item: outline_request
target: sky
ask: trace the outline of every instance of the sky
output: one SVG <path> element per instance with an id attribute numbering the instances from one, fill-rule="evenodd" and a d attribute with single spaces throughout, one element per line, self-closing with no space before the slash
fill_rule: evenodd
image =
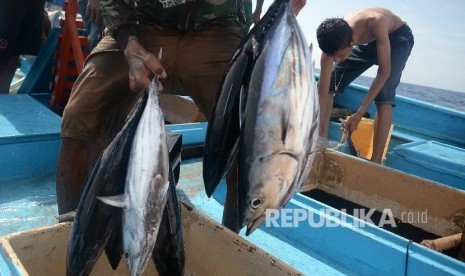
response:
<path id="1" fill-rule="evenodd" d="M 317 68 L 319 68 L 319 62 L 321 54 L 316 38 L 316 30 L 318 26 L 326 17 L 342 17 L 346 14 L 359 9 L 371 7 L 383 7 L 392 11 L 408 23 L 414 34 L 415 44 L 403 73 L 401 82 L 409 83 L 456 91 L 465 92 L 465 0 L 447 0 L 441 1 L 431 0 L 308 0 L 307 3 L 297 17 L 298 21 L 306 37 L 308 43 L 313 43 L 313 56 Z M 377 66 L 374 66 L 363 75 L 373 77 L 376 73 Z M 265 0 L 262 15 L 264 15 L 273 0 Z"/>

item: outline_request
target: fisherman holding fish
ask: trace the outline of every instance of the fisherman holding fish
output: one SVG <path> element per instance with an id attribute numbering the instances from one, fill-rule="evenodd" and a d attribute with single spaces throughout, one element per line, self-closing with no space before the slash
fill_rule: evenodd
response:
<path id="1" fill-rule="evenodd" d="M 210 1 L 158 1 L 140 0 L 136 1 L 110 0 L 101 2 L 101 8 L 107 34 L 96 47 L 86 60 L 83 71 L 75 82 L 70 98 L 63 113 L 61 133 L 62 141 L 58 162 L 56 181 L 56 188 L 59 214 L 64 214 L 75 210 L 79 202 L 84 186 L 93 166 L 105 147 L 121 128 L 127 115 L 144 91 L 148 91 L 152 77 L 159 76 L 158 88 L 165 93 L 188 92 L 202 113 L 208 118 L 212 110 L 217 93 L 226 68 L 234 52 L 245 35 L 243 29 L 245 22 L 242 0 Z M 293 12 L 297 13 L 305 4 L 305 0 L 291 0 L 295 3 Z"/>
<path id="2" fill-rule="evenodd" d="M 69 101 L 64 111 L 61 131 L 62 143 L 58 164 L 56 184 L 59 214 L 74 211 L 79 201 L 84 185 L 92 167 L 104 148 L 123 124 L 127 114 L 144 91 L 148 91 L 151 80 L 156 74 L 163 83 L 158 83 L 159 89 L 164 88 L 164 92 L 189 92 L 196 104 L 204 115 L 208 116 L 213 104 L 218 87 L 230 58 L 244 35 L 242 27 L 244 23 L 242 5 L 237 5 L 236 0 L 206 2 L 202 1 L 153 1 L 149 0 L 135 1 L 111 0 L 101 2 L 102 15 L 108 33 L 96 47 L 86 61 L 83 71 L 75 82 Z M 162 49 L 161 60 L 157 56 Z"/>
<path id="3" fill-rule="evenodd" d="M 374 132 L 372 161 L 381 164 L 384 149 L 392 121 L 392 109 L 395 105 L 395 91 L 400 81 L 401 75 L 414 44 L 414 40 L 412 32 L 408 25 L 398 16 L 387 9 L 379 8 L 367 8 L 347 15 L 343 18 L 330 18 L 323 21 L 317 29 L 317 38 L 320 49 L 324 52 L 321 56 L 321 69 L 318 89 L 320 105 L 320 136 L 328 137 L 328 129 L 333 103 L 332 93 L 341 93 L 354 80 L 373 65 L 378 65 L 377 75 L 374 79 L 364 100 L 358 109 L 342 126 L 347 131 L 354 132 L 370 104 L 374 101 L 377 108 Z"/>

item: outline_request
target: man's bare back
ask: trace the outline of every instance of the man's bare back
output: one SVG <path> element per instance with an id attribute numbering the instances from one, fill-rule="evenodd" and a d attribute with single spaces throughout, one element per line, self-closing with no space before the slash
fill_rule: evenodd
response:
<path id="1" fill-rule="evenodd" d="M 343 20 L 347 21 L 351 28 L 352 28 L 356 38 L 355 45 L 365 44 L 376 40 L 376 33 L 374 26 L 377 24 L 382 24 L 386 25 L 388 30 L 388 34 L 390 34 L 396 30 L 404 24 L 401 18 L 396 15 L 390 11 L 386 9 L 380 8 L 369 8 L 367 9 L 363 9 L 352 13 L 345 16 Z"/>

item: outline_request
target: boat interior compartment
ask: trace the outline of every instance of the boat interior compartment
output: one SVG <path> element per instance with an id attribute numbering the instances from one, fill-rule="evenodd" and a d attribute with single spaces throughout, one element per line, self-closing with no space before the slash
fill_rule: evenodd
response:
<path id="1" fill-rule="evenodd" d="M 448 186 L 411 175 L 364 160 L 343 154 L 333 150 L 328 150 L 323 154 L 319 154 L 316 159 L 310 176 L 302 188 L 302 192 L 318 189 L 345 199 L 360 205 L 378 210 L 390 209 L 396 218 L 401 219 L 405 213 L 411 212 L 419 213 L 427 211 L 427 223 L 420 221 L 411 222 L 412 224 L 436 235 L 443 236 L 454 234 L 461 231 L 465 218 L 465 191 L 456 189 Z"/>
<path id="2" fill-rule="evenodd" d="M 246 240 L 238 236 L 189 206 L 181 205 L 181 210 L 183 225 L 183 233 L 186 258 L 185 275 L 230 275 L 230 271 L 234 271 L 239 275 L 301 275 L 301 272 L 275 258 Z M 71 223 L 60 223 L 10 235 L 0 238 L 1 254 L 13 264 L 9 266 L 0 266 L 2 273 L 8 271 L 10 275 L 32 275 L 36 276 L 45 275 L 66 275 L 66 259 L 71 227 Z M 113 271 L 103 252 L 90 275 L 127 275 L 128 268 L 123 257 L 117 269 Z M 156 275 L 154 263 L 150 260 L 145 275 Z"/>
<path id="3" fill-rule="evenodd" d="M 458 275 L 465 270 L 465 264 L 448 255 L 436 252 L 389 231 L 341 211 L 325 203 L 299 193 L 285 206 L 286 210 L 310 213 L 316 222 L 329 222 L 333 227 L 312 226 L 306 221 L 297 227 L 284 227 L 264 224 L 250 236 L 245 235 L 245 230 L 233 239 L 233 243 L 243 238 L 252 244 L 246 249 L 252 251 L 259 247 L 273 260 L 279 260 L 306 275 L 345 275 L 349 274 L 366 275 L 399 275 L 405 273 L 407 257 L 409 274 Z M 8 126 L 8 131 L 2 127 L 1 149 L 10 159 L 2 159 L 5 178 L 0 181 L 0 210 L 5 210 L 0 215 L 1 220 L 8 224 L 1 236 L 41 227 L 52 227 L 37 231 L 41 234 L 58 226 L 55 218 L 57 211 L 54 176 L 60 142 L 59 135 L 60 117 L 29 96 L 20 94 L 2 96 L 2 105 L 9 101 L 8 113 L 2 112 L 1 123 Z M 372 164 L 364 160 L 328 150 L 316 164 L 316 168 L 326 168 L 323 176 L 314 176 L 318 181 L 307 183 L 325 191 L 334 191 L 350 201 L 375 209 L 392 208 L 397 216 L 401 212 L 422 212 L 427 209 L 427 227 L 422 228 L 439 235 L 457 232 L 461 218 L 463 223 L 464 196 L 462 191 L 409 175 L 395 170 Z M 177 190 L 179 199 L 189 206 L 217 222 L 215 228 L 222 232 L 221 226 L 225 188 L 224 181 L 220 184 L 212 198 L 206 196 L 202 179 L 202 162 L 200 158 L 181 157 L 180 175 Z M 193 123 L 184 125 L 168 125 L 168 130 L 182 134 L 182 157 L 186 148 L 201 147 L 206 132 L 206 123 Z M 3 247 L 0 269 L 12 269 L 19 261 L 13 261 Z M 35 248 L 21 247 L 20 239 L 16 239 L 12 249 L 31 250 Z M 36 112 L 22 112 L 25 106 Z M 379 184 L 379 177 L 387 180 L 383 185 Z M 196 254 L 197 259 L 205 254 Z M 364 178 L 368 182 L 358 182 Z M 47 171 L 47 176 L 40 178 Z"/>
<path id="4" fill-rule="evenodd" d="M 285 274 L 328 275 L 465 275 L 465 263 L 456 259 L 453 252 L 440 253 L 418 244 L 419 238 L 411 233 L 401 233 L 380 226 L 381 219 L 369 224 L 353 210 L 377 211 L 386 224 L 405 227 L 406 231 L 419 231 L 425 237 L 441 237 L 461 232 L 465 221 L 465 191 L 462 187 L 463 181 L 465 114 L 448 110 L 429 104 L 398 96 L 393 120 L 394 128 L 387 157 L 394 168 L 379 165 L 329 149 L 318 153 L 310 177 L 301 189 L 282 209 L 282 216 L 263 223 L 254 233 L 246 237 L 244 228 L 238 236 L 221 226 L 226 187 L 223 180 L 211 198 L 206 197 L 202 175 L 202 151 L 208 124 L 197 117 L 193 107 L 186 116 L 196 122 L 167 125 L 167 130 L 182 135 L 181 159 L 178 154 L 170 156 L 178 169 L 179 179 L 176 189 L 179 198 L 182 202 L 183 224 L 188 254 L 187 271 L 200 275 L 245 275 L 281 275 Z M 44 94 L 38 87 L 44 68 L 32 69 L 16 95 L 0 95 L 0 222 L 0 274 L 23 275 L 62 275 L 69 228 L 69 224 L 56 222 L 57 208 L 54 177 L 61 140 L 60 133 L 61 118 L 48 107 L 50 92 Z M 344 103 L 351 109 L 365 97 L 366 88 L 351 84 L 350 91 L 334 98 L 336 103 Z M 331 122 L 329 139 L 339 141 L 341 134 L 338 123 Z M 457 178 L 451 182 L 434 178 L 433 172 Z M 172 148 L 177 152 L 180 147 L 181 137 L 172 137 Z M 407 171 L 407 167 L 425 173 L 423 179 Z M 46 60 L 52 60 L 54 45 L 49 46 Z M 109 268 L 98 268 L 96 275 L 110 273 Z M 286 214 L 298 215 L 296 220 L 289 222 Z M 372 105 L 368 112 L 373 119 L 375 111 Z M 407 165 L 394 167 L 402 162 Z M 206 251 L 200 250 L 200 242 Z M 170 103 L 179 103 L 179 98 Z M 50 78 L 43 83 L 50 84 Z"/>

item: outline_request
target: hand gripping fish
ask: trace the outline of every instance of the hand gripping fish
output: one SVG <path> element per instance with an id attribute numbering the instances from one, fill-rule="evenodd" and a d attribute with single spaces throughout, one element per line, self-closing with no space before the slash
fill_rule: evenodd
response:
<path id="1" fill-rule="evenodd" d="M 342 132 L 341 141 L 339 145 L 336 149 L 337 150 L 344 153 L 349 154 L 353 156 L 359 156 L 359 152 L 356 149 L 354 144 L 352 140 L 352 133 L 349 128 L 348 132 L 344 131 Z M 341 129 L 343 129 L 342 125 L 346 123 L 344 119 L 339 119 L 341 123 Z"/>
<path id="2" fill-rule="evenodd" d="M 158 92 L 155 78 L 148 93 L 148 99 L 135 134 L 130 154 L 124 194 L 112 197 L 101 197 L 100 199 L 107 204 L 123 208 L 122 231 L 124 253 L 131 275 L 141 275 L 145 269 L 156 244 L 156 240 L 167 199 L 169 183 L 169 154 L 166 141 L 166 133 L 163 115 L 159 105 Z"/>

